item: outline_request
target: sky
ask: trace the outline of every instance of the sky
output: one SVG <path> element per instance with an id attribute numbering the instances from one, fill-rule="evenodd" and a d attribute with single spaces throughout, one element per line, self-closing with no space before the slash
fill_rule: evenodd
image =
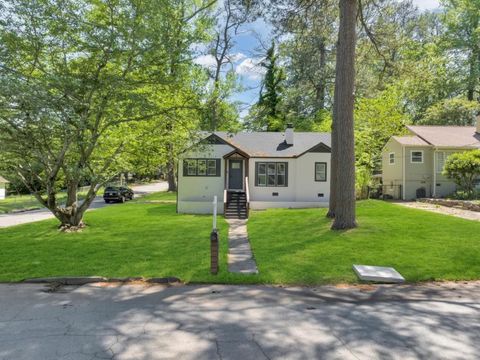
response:
<path id="1" fill-rule="evenodd" d="M 270 46 L 270 27 L 261 20 L 259 20 L 244 27 L 235 38 L 235 45 L 232 51 L 234 55 L 234 67 L 243 90 L 236 93 L 231 100 L 241 103 L 240 109 L 241 111 L 240 115 L 243 119 L 247 113 L 250 106 L 258 101 L 263 73 L 262 68 L 258 66 L 265 51 L 263 48 Z M 413 3 L 422 11 L 435 9 L 440 5 L 438 0 L 413 0 Z M 212 59 L 207 56 L 204 56 L 197 59 L 197 63 L 207 66 L 212 64 Z"/>

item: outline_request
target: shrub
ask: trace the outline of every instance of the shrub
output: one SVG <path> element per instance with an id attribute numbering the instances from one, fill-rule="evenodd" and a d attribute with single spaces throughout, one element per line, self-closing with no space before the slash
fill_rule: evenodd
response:
<path id="1" fill-rule="evenodd" d="M 444 169 L 443 174 L 454 181 L 456 184 L 464 190 L 469 198 L 473 198 L 475 191 L 475 183 L 477 178 L 480 178 L 480 149 L 454 154 L 448 157 Z"/>

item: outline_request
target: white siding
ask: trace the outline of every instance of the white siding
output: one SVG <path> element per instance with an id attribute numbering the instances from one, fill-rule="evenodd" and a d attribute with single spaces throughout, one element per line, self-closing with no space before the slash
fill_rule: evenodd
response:
<path id="1" fill-rule="evenodd" d="M 178 212 L 183 213 L 202 213 L 206 214 L 212 212 L 212 202 L 215 194 L 217 195 L 218 205 L 218 211 L 223 213 L 223 197 L 225 181 L 225 161 L 222 157 L 234 149 L 228 145 L 205 145 L 197 150 L 192 150 L 184 154 L 180 159 L 178 175 Z M 219 177 L 196 176 L 186 177 L 183 176 L 183 158 L 220 158 L 221 169 Z"/>
<path id="2" fill-rule="evenodd" d="M 330 187 L 330 153 L 307 153 L 298 158 L 248 158 L 248 168 L 250 199 L 250 205 L 252 209 L 262 209 L 274 207 L 328 207 Z M 223 213 L 223 197 L 225 185 L 225 161 L 223 157 L 234 149 L 227 145 L 207 145 L 198 150 L 185 153 L 180 160 L 178 178 L 178 213 L 202 213 L 207 214 L 212 212 L 212 202 L 214 195 L 218 195 L 218 212 Z M 255 186 L 255 162 L 288 162 L 288 187 L 263 187 Z M 183 160 L 187 158 L 221 158 L 221 164 L 220 177 L 183 177 Z M 315 162 L 327 162 L 327 182 L 315 182 Z M 273 196 L 274 191 L 279 196 Z M 323 193 L 323 198 L 317 195 Z M 243 175 L 246 176 L 246 170 Z"/>
<path id="3" fill-rule="evenodd" d="M 249 163 L 249 183 L 251 208 L 256 209 L 262 209 L 274 207 L 328 207 L 330 184 L 330 153 L 308 153 L 298 158 L 290 158 L 286 159 L 278 158 L 250 158 Z M 267 187 L 255 186 L 255 162 L 288 162 L 288 187 Z M 327 181 L 323 182 L 315 182 L 315 162 L 327 162 Z M 323 197 L 318 197 L 318 194 L 323 194 Z M 278 193 L 278 196 L 274 196 L 273 193 Z"/>

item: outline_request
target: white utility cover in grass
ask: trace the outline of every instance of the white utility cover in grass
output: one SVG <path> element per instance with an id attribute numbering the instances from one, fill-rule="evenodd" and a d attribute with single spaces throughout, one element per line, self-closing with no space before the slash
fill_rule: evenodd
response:
<path id="1" fill-rule="evenodd" d="M 405 280 L 394 268 L 390 267 L 385 267 L 362 265 L 353 265 L 353 269 L 357 275 L 361 279 L 359 280 L 387 283 L 401 283 L 405 281 Z"/>

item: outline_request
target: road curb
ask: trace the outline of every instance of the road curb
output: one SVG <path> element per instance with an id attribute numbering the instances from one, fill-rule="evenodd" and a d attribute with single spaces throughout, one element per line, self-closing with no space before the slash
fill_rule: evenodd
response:
<path id="1" fill-rule="evenodd" d="M 127 277 L 109 278 L 97 276 L 91 276 L 89 277 L 58 277 L 36 278 L 32 278 L 21 281 L 22 283 L 37 284 L 49 284 L 72 285 L 84 285 L 92 283 L 106 282 L 119 283 L 140 282 L 144 282 L 152 284 L 168 284 L 181 283 L 181 279 L 174 277 L 155 278 L 131 277 Z"/>

